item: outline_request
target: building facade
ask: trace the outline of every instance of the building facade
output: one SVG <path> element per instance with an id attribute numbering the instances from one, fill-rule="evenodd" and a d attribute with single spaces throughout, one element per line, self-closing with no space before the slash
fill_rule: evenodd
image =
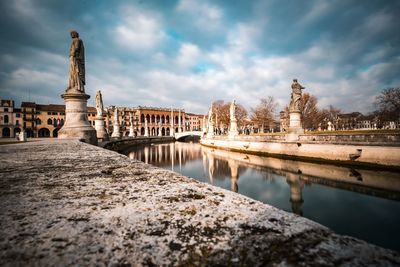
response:
<path id="1" fill-rule="evenodd" d="M 65 105 L 48 104 L 50 105 L 37 104 L 33 102 L 22 102 L 21 109 L 15 109 L 13 100 L 0 100 L 0 131 L 1 137 L 14 138 L 23 128 L 28 137 L 57 137 L 59 129 L 64 125 L 65 119 Z M 187 113 L 182 109 L 175 109 L 152 107 L 139 106 L 137 107 L 117 107 L 119 115 L 118 115 L 121 136 L 128 136 L 130 131 L 131 123 L 130 118 L 132 115 L 133 121 L 133 127 L 135 136 L 144 136 L 146 120 L 148 129 L 149 136 L 170 136 L 171 132 L 190 131 L 201 131 L 203 123 L 203 115 L 199 115 Z M 113 130 L 115 106 L 105 107 L 105 125 L 107 132 L 111 135 Z M 94 127 L 97 114 L 96 108 L 88 106 L 88 119 L 90 124 Z"/>

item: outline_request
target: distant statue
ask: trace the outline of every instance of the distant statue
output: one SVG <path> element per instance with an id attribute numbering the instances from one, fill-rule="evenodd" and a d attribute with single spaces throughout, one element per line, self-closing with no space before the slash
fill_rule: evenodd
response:
<path id="1" fill-rule="evenodd" d="M 133 118 L 132 113 L 128 114 L 130 115 L 129 120 L 131 126 L 133 126 Z"/>
<path id="2" fill-rule="evenodd" d="M 290 106 L 290 111 L 299 111 L 300 109 L 300 102 L 302 93 L 301 89 L 306 89 L 298 83 L 297 79 L 293 79 L 293 82 L 291 86 L 292 90 Z"/>
<path id="3" fill-rule="evenodd" d="M 211 125 L 212 123 L 212 114 L 213 116 L 212 111 L 213 107 L 212 104 L 209 110 L 208 119 L 208 125 Z"/>
<path id="4" fill-rule="evenodd" d="M 70 33 L 72 39 L 69 58 L 70 59 L 69 76 L 69 84 L 67 90 L 73 89 L 84 93 L 85 77 L 85 67 L 84 48 L 83 41 L 79 38 L 79 34 L 74 29 Z"/>
<path id="5" fill-rule="evenodd" d="M 230 120 L 235 120 L 236 118 L 235 119 L 236 107 L 235 100 L 233 100 L 230 106 Z"/>
<path id="6" fill-rule="evenodd" d="M 114 111 L 114 124 L 118 124 L 119 116 L 118 115 L 118 111 L 117 106 Z"/>
<path id="7" fill-rule="evenodd" d="M 101 91 L 99 90 L 97 90 L 96 95 L 96 105 L 97 115 L 98 117 L 102 117 L 104 113 L 103 108 L 103 104 Z"/>

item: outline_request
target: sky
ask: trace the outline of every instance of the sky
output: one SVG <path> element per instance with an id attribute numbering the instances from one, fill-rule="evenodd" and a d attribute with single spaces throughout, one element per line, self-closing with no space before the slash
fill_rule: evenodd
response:
<path id="1" fill-rule="evenodd" d="M 61 96 L 68 84 L 68 59 L 71 40 L 69 30 L 76 29 L 84 43 L 86 60 L 86 93 L 90 95 L 89 104 L 93 106 L 96 90 L 102 90 L 104 106 L 144 106 L 184 108 L 186 112 L 206 114 L 211 102 L 217 100 L 230 101 L 234 99 L 248 109 L 257 105 L 262 97 L 273 96 L 281 109 L 290 102 L 291 85 L 293 78 L 297 78 L 307 92 L 317 97 L 320 109 L 332 105 L 346 112 L 359 111 L 365 113 L 373 111 L 375 97 L 386 87 L 400 87 L 400 1 L 380 0 L 339 0 L 335 1 L 313 0 L 302 1 L 276 0 L 164 0 L 98 1 L 80 0 L 59 1 L 49 0 L 15 0 L 0 2 L 0 35 L 0 99 L 15 99 L 18 106 L 23 101 L 34 101 L 41 104 L 63 104 Z"/>

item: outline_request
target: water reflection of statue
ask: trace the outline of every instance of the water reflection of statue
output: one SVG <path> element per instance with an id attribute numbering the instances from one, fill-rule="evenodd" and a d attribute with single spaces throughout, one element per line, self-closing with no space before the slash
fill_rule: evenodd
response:
<path id="1" fill-rule="evenodd" d="M 96 93 L 96 105 L 97 115 L 98 117 L 102 117 L 103 115 L 103 106 L 102 95 L 100 90 L 99 89 Z"/>
<path id="2" fill-rule="evenodd" d="M 239 166 L 237 161 L 231 159 L 227 161 L 230 168 L 231 174 L 231 191 L 236 192 L 238 192 L 238 180 L 239 176 L 238 174 L 239 170 Z"/>
<path id="3" fill-rule="evenodd" d="M 230 120 L 236 120 L 235 115 L 236 107 L 235 100 L 233 100 L 230 106 Z"/>
<path id="4" fill-rule="evenodd" d="M 73 89 L 84 93 L 85 77 L 85 69 L 84 48 L 83 41 L 79 37 L 79 33 L 73 30 L 70 33 L 72 40 L 70 48 L 70 57 L 69 80 L 69 84 L 67 90 Z"/>
<path id="5" fill-rule="evenodd" d="M 302 180 L 301 179 L 301 175 L 294 173 L 288 173 L 286 174 L 287 178 L 287 183 L 288 183 L 290 187 L 290 191 L 291 197 L 290 195 L 290 200 L 292 207 L 292 212 L 301 216 L 303 215 L 302 206 L 303 201 L 302 196 L 302 189 L 304 185 Z"/>
<path id="6" fill-rule="evenodd" d="M 292 89 L 290 107 L 290 111 L 300 111 L 300 102 L 302 93 L 301 89 L 306 89 L 298 83 L 297 79 L 293 79 L 293 82 L 291 86 Z"/>

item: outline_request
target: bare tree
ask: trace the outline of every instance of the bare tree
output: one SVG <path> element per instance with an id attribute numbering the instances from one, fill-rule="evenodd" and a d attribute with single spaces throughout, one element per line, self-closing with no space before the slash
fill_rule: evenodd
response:
<path id="1" fill-rule="evenodd" d="M 272 96 L 268 96 L 267 98 L 261 98 L 259 103 L 255 108 L 251 108 L 252 113 L 250 118 L 252 122 L 256 124 L 263 130 L 265 126 L 270 127 L 273 125 L 275 119 L 274 119 L 276 111 L 278 105 L 275 100 Z"/>
<path id="2" fill-rule="evenodd" d="M 213 112 L 215 115 L 214 119 L 217 119 L 218 121 L 216 126 L 219 127 L 223 128 L 228 129 L 230 122 L 230 107 L 231 103 L 229 102 L 225 102 L 222 100 L 218 100 L 213 102 Z M 245 108 L 240 104 L 236 102 L 236 117 L 239 128 L 242 124 L 243 126 L 247 117 L 247 112 Z"/>
<path id="3" fill-rule="evenodd" d="M 377 106 L 380 119 L 384 121 L 393 120 L 395 121 L 400 119 L 400 87 L 396 87 L 398 88 L 390 88 L 382 90 L 381 94 L 380 95 L 376 97 L 375 105 Z"/>
<path id="4" fill-rule="evenodd" d="M 317 129 L 322 120 L 322 115 L 320 111 L 317 106 L 317 98 L 309 93 L 304 93 L 300 101 L 300 107 L 302 120 L 303 128 L 310 130 L 314 130 Z"/>

